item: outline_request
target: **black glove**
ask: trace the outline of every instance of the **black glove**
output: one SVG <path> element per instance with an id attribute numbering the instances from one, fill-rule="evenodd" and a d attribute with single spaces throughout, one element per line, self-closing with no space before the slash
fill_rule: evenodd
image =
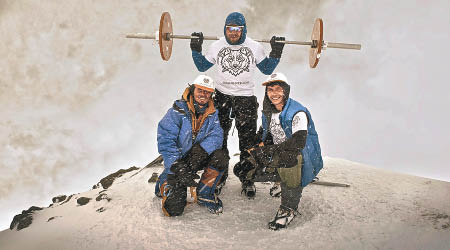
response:
<path id="1" fill-rule="evenodd" d="M 191 36 L 195 36 L 199 38 L 191 38 L 190 46 L 191 50 L 196 51 L 200 53 L 201 53 L 202 50 L 203 36 L 202 32 L 195 32 L 191 34 Z"/>
<path id="2" fill-rule="evenodd" d="M 190 169 L 194 171 L 198 171 L 202 169 L 203 169 L 203 167 L 202 163 L 206 163 L 205 162 L 208 158 L 208 153 L 197 143 L 198 144 L 194 144 L 189 153 L 188 153 L 185 161 Z"/>
<path id="3" fill-rule="evenodd" d="M 181 161 L 175 161 L 177 162 L 173 163 L 170 169 L 173 173 L 174 174 L 168 174 L 168 176 L 167 181 L 169 185 L 174 186 L 180 185 L 189 187 L 193 186 L 197 186 L 197 181 L 196 183 L 195 179 L 201 179 L 199 178 L 201 177 L 194 173 L 188 168 L 187 164 Z"/>
<path id="4" fill-rule="evenodd" d="M 270 41 L 271 46 L 272 50 L 269 55 L 269 57 L 276 58 L 281 58 L 281 55 L 285 44 L 283 43 L 275 42 L 278 41 L 285 41 L 285 37 L 279 37 L 273 36 Z M 192 48 L 192 45 L 191 46 Z"/>
<path id="5" fill-rule="evenodd" d="M 267 145 L 269 146 L 257 147 L 254 150 L 250 151 L 250 153 L 260 167 L 264 168 L 265 167 L 278 167 L 278 160 L 279 158 L 276 152 L 277 146 L 275 145 Z"/>

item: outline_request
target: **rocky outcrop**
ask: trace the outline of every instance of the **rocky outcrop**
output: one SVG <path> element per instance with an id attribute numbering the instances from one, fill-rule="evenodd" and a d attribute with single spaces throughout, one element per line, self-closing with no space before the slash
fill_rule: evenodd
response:
<path id="1" fill-rule="evenodd" d="M 104 210 L 107 210 L 103 207 L 100 208 L 95 211 L 99 213 L 106 211 Z"/>
<path id="2" fill-rule="evenodd" d="M 32 216 L 35 210 L 36 211 L 42 210 L 42 208 L 34 206 L 32 206 L 27 210 L 23 210 L 22 213 L 15 216 L 14 215 L 13 221 L 12 221 L 10 226 L 10 230 L 13 230 L 17 225 L 17 231 L 28 227 L 32 224 L 33 218 Z"/>
<path id="3" fill-rule="evenodd" d="M 81 206 L 85 205 L 92 199 L 90 198 L 85 197 L 81 197 L 77 199 L 77 203 Z"/>
<path id="4" fill-rule="evenodd" d="M 109 175 L 101 179 L 100 182 L 103 188 L 106 189 L 110 187 L 113 183 L 115 179 L 120 177 L 124 174 L 131 171 L 137 170 L 140 169 L 134 166 L 127 169 L 121 169 L 116 172 Z"/>
<path id="5" fill-rule="evenodd" d="M 155 183 L 157 180 L 159 176 L 159 174 L 157 173 L 153 173 L 151 177 L 149 178 L 148 183 Z"/>
<path id="6" fill-rule="evenodd" d="M 107 200 L 109 203 L 111 200 L 112 199 L 108 197 L 106 193 L 102 193 L 100 194 L 96 197 L 96 201 Z"/>
<path id="7" fill-rule="evenodd" d="M 65 195 L 58 195 L 60 196 L 53 197 L 52 200 L 53 203 L 58 203 L 63 201 L 68 197 Z"/>
<path id="8" fill-rule="evenodd" d="M 93 189 L 103 187 L 105 190 L 100 191 L 98 196 L 96 197 L 96 201 L 106 200 L 109 202 L 112 200 L 103 192 L 107 191 L 106 189 L 110 187 L 116 179 L 120 177 L 126 173 L 132 171 L 140 169 L 134 166 L 127 169 L 121 169 L 101 179 L 100 182 L 93 186 Z M 19 230 L 29 227 L 33 221 L 33 213 L 36 211 L 41 210 L 44 208 L 33 206 L 27 210 L 23 210 L 21 214 L 17 214 L 13 219 L 10 225 L 10 230 L 14 229 Z M 52 198 L 53 203 L 48 206 L 52 207 L 57 204 L 59 206 L 63 205 L 69 202 L 74 195 L 74 194 L 68 196 L 64 195 L 60 195 Z M 83 206 L 89 203 L 92 198 L 85 197 L 81 197 L 76 199 L 78 206 Z M 100 213 L 106 210 L 104 207 L 97 209 L 96 211 Z M 54 220 L 57 216 L 53 216 L 48 219 L 47 222 Z"/>
<path id="9" fill-rule="evenodd" d="M 60 204 L 62 205 L 70 201 L 73 196 L 73 194 L 71 195 L 63 202 Z"/>

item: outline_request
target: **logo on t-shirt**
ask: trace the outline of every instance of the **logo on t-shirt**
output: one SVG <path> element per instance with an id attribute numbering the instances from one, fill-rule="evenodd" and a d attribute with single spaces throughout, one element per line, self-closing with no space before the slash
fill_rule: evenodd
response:
<path id="1" fill-rule="evenodd" d="M 220 50 L 218 54 L 218 60 L 219 64 L 222 68 L 222 72 L 228 72 L 234 76 L 237 76 L 243 72 L 250 72 L 250 66 L 254 61 L 255 59 L 251 50 L 246 47 L 242 47 L 234 50 L 229 47 L 225 47 Z"/>

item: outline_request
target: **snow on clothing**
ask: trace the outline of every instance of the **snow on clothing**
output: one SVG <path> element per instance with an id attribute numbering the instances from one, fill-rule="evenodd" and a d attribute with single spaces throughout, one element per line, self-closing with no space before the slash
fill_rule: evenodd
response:
<path id="1" fill-rule="evenodd" d="M 229 132 L 232 126 L 232 118 L 235 118 L 235 125 L 238 132 L 239 142 L 239 150 L 242 152 L 256 145 L 254 141 L 257 130 L 257 111 L 258 105 L 256 96 L 234 96 L 226 95 L 217 91 L 214 97 L 214 101 L 219 112 L 219 119 L 224 132 L 223 148 L 227 149 L 227 140 Z"/>
<path id="2" fill-rule="evenodd" d="M 218 113 L 215 108 L 212 100 L 208 103 L 208 107 L 205 113 L 196 118 L 194 104 L 192 95 L 189 95 L 189 87 L 184 92 L 182 100 L 175 101 L 172 108 L 170 108 L 158 125 L 158 130 L 157 140 L 159 153 L 163 156 L 164 164 L 164 170 L 159 179 L 159 183 L 163 184 L 167 177 L 167 174 L 171 173 L 170 168 L 175 161 L 182 158 L 190 150 L 194 143 L 199 143 L 202 148 L 209 154 L 222 147 L 223 135 L 223 131 L 219 124 Z"/>
<path id="3" fill-rule="evenodd" d="M 216 64 L 216 72 L 215 81 L 217 90 L 227 95 L 240 96 L 253 96 L 254 92 L 254 85 L 252 79 L 256 66 L 263 74 L 270 75 L 278 64 L 281 59 L 275 58 L 267 57 L 261 44 L 246 36 L 247 30 L 244 16 L 240 13 L 234 12 L 227 17 L 224 27 L 224 33 L 225 37 L 223 37 L 211 44 L 205 56 L 198 51 L 192 50 L 192 57 L 197 68 L 200 72 L 204 72 Z M 244 26 L 240 40 L 235 44 L 231 44 L 227 39 L 225 34 L 226 26 L 230 24 Z"/>
<path id="4" fill-rule="evenodd" d="M 310 183 L 323 167 L 323 163 L 320 146 L 317 133 L 310 112 L 301 104 L 290 98 L 289 98 L 284 106 L 282 111 L 279 116 L 280 122 L 287 138 L 291 138 L 293 133 L 292 130 L 292 124 L 294 116 L 299 112 L 304 112 L 308 119 L 307 134 L 305 147 L 301 150 L 302 160 L 301 187 L 304 187 Z M 265 141 L 269 132 L 269 121 L 263 111 L 262 120 L 262 126 L 263 130 L 262 137 L 262 141 Z"/>

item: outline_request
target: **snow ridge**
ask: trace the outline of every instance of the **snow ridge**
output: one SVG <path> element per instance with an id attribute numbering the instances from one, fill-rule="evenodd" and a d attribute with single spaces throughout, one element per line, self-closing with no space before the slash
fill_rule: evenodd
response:
<path id="1" fill-rule="evenodd" d="M 240 181 L 231 175 L 221 195 L 224 206 L 224 214 L 217 215 L 208 213 L 204 207 L 193 204 L 187 206 L 183 215 L 179 217 L 163 217 L 160 201 L 153 193 L 155 183 L 147 183 L 153 172 L 162 172 L 162 164 L 151 168 L 122 170 L 107 188 L 96 184 L 94 189 L 67 197 L 55 199 L 49 207 L 33 211 L 31 224 L 18 232 L 15 224 L 14 230 L 0 231 L 0 245 L 4 249 L 204 249 L 213 246 L 222 249 L 319 249 L 446 249 L 450 243 L 450 209 L 447 204 L 450 199 L 450 183 L 384 171 L 345 160 L 325 157 L 325 166 L 320 175 L 321 180 L 341 182 L 351 184 L 350 188 L 310 185 L 305 188 L 299 208 L 300 214 L 287 229 L 275 232 L 267 229 L 267 223 L 276 213 L 280 200 L 269 195 L 270 184 L 256 183 L 257 192 L 255 200 L 249 200 L 240 195 Z M 230 167 L 236 162 L 234 158 Z"/>

